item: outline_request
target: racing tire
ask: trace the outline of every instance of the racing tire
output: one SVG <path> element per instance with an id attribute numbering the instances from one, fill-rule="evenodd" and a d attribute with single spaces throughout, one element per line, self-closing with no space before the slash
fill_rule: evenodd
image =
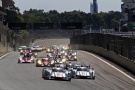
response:
<path id="1" fill-rule="evenodd" d="M 36 67 L 40 67 L 39 66 L 36 62 Z"/>
<path id="2" fill-rule="evenodd" d="M 67 81 L 71 81 L 71 78 L 67 77 L 64 79 Z"/>
<path id="3" fill-rule="evenodd" d="M 42 70 L 42 78 L 45 79 L 43 72 Z"/>
<path id="4" fill-rule="evenodd" d="M 72 77 L 76 79 L 77 78 L 75 74 L 74 76 Z"/>
<path id="5" fill-rule="evenodd" d="M 95 80 L 95 75 L 94 77 L 93 72 L 91 78 L 93 80 Z"/>
<path id="6" fill-rule="evenodd" d="M 69 78 L 68 81 L 71 81 L 71 78 Z"/>
<path id="7" fill-rule="evenodd" d="M 34 63 L 35 61 L 33 59 L 31 63 Z"/>
<path id="8" fill-rule="evenodd" d="M 93 79 L 91 80 L 95 80 L 95 76 L 91 78 Z"/>
<path id="9" fill-rule="evenodd" d="M 19 59 L 18 62 L 19 65 L 21 63 Z"/>
<path id="10" fill-rule="evenodd" d="M 45 80 L 51 80 L 51 76 L 49 75 L 50 76 L 45 76 Z"/>
<path id="11" fill-rule="evenodd" d="M 80 77 L 76 75 L 76 78 L 80 79 Z"/>

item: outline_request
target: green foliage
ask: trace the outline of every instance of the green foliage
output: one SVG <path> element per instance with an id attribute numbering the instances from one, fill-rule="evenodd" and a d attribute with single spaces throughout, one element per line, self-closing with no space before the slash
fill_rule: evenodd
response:
<path id="1" fill-rule="evenodd" d="M 5 8 L 9 6 L 10 6 L 14 5 L 14 1 L 12 0 L 2 0 L 2 6 Z"/>
<path id="2" fill-rule="evenodd" d="M 55 10 L 51 10 L 48 12 L 44 12 L 44 10 L 31 9 L 28 11 L 24 11 L 23 15 L 22 15 L 24 19 L 24 22 L 32 22 L 30 23 L 38 22 L 42 23 L 43 22 L 49 23 L 60 22 L 82 22 L 84 27 L 86 25 L 91 25 L 93 29 L 94 28 L 99 29 L 101 27 L 113 28 L 118 26 L 119 25 L 119 21 L 121 17 L 121 13 L 117 11 L 116 12 L 114 11 L 109 11 L 108 13 L 104 12 L 101 12 L 97 14 L 93 14 L 91 15 L 90 13 L 86 13 L 81 11 L 76 11 L 76 10 L 68 12 L 67 11 L 60 13 Z"/>
<path id="3" fill-rule="evenodd" d="M 25 39 L 23 40 L 29 39 L 29 32 L 25 30 L 21 30 L 18 34 L 18 36 L 19 36 L 23 39 Z"/>
<path id="4" fill-rule="evenodd" d="M 118 27 L 120 18 L 121 18 L 121 12 L 116 11 L 102 12 L 101 12 L 97 14 L 92 14 L 83 12 L 79 10 L 79 11 L 76 10 L 68 12 L 67 11 L 59 13 L 57 10 L 51 10 L 47 12 L 44 12 L 44 10 L 40 9 L 39 10 L 35 9 L 31 9 L 27 11 L 25 10 L 22 15 L 21 13 L 20 15 L 19 8 L 14 6 L 14 5 L 15 4 L 11 5 L 10 10 L 5 11 L 7 12 L 7 16 L 5 18 L 5 22 L 10 23 L 17 23 L 15 22 L 20 23 L 20 22 L 35 23 L 47 23 L 64 22 L 70 22 L 68 23 L 75 22 L 82 22 L 83 24 L 83 26 L 89 26 L 91 25 L 93 29 L 99 29 L 101 27 L 113 28 Z"/>

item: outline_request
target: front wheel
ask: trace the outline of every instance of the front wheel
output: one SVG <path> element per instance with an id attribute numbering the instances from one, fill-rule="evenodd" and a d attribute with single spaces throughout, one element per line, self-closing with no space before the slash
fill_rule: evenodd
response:
<path id="1" fill-rule="evenodd" d="M 68 81 L 71 81 L 71 78 L 69 78 Z"/>
<path id="2" fill-rule="evenodd" d="M 18 60 L 18 64 L 20 64 L 20 60 Z"/>

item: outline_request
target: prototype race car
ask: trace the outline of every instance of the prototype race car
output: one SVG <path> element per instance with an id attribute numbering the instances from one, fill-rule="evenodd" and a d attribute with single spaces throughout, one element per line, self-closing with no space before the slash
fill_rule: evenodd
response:
<path id="1" fill-rule="evenodd" d="M 50 48 L 52 47 L 47 47 L 46 49 L 46 53 L 52 53 L 54 51 Z"/>
<path id="2" fill-rule="evenodd" d="M 19 57 L 18 59 L 18 63 L 34 63 L 34 57 L 29 55 L 30 54 L 24 54 L 24 55 Z"/>
<path id="3" fill-rule="evenodd" d="M 57 64 L 67 63 L 65 62 L 67 61 L 66 58 L 63 58 L 59 56 L 61 55 L 57 55 L 54 59 L 54 63 Z"/>
<path id="4" fill-rule="evenodd" d="M 77 56 L 73 54 L 69 53 L 71 54 L 69 54 L 66 56 L 69 61 L 77 61 Z"/>
<path id="5" fill-rule="evenodd" d="M 47 67 L 43 68 L 42 75 L 43 78 L 48 80 L 55 79 L 62 79 L 67 81 L 71 81 L 71 76 L 70 71 L 67 70 L 61 67 L 54 67 L 50 69 L 51 68 L 45 68 Z"/>
<path id="6" fill-rule="evenodd" d="M 20 49 L 20 55 L 23 55 L 28 52 L 27 51 L 26 49 L 22 49 L 21 51 Z"/>
<path id="7" fill-rule="evenodd" d="M 30 48 L 32 49 L 31 50 L 35 52 L 41 52 L 43 50 L 41 46 L 34 46 Z"/>
<path id="8" fill-rule="evenodd" d="M 30 56 L 38 57 L 37 56 L 38 54 L 37 53 L 32 51 L 33 50 L 29 50 L 28 52 Z"/>
<path id="9" fill-rule="evenodd" d="M 76 78 L 86 78 L 95 79 L 95 72 L 94 68 L 90 69 L 90 66 L 82 66 L 80 67 L 74 68 L 73 71 L 73 77 Z"/>
<path id="10" fill-rule="evenodd" d="M 25 49 L 26 51 L 27 47 L 28 46 L 20 46 L 18 49 L 19 53 L 22 49 Z"/>
<path id="11" fill-rule="evenodd" d="M 43 67 L 46 66 L 44 67 L 50 66 L 54 66 L 55 65 L 54 60 L 50 60 L 47 58 L 43 58 L 41 59 L 37 59 L 36 62 L 36 67 Z"/>

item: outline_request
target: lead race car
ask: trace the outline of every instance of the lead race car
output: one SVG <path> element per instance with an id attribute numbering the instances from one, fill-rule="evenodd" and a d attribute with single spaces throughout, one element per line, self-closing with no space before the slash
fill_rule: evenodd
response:
<path id="1" fill-rule="evenodd" d="M 34 57 L 29 55 L 27 52 L 27 54 L 25 53 L 24 55 L 19 57 L 18 59 L 18 63 L 34 63 Z"/>
<path id="2" fill-rule="evenodd" d="M 67 81 L 71 81 L 71 75 L 70 71 L 67 70 L 62 67 L 57 66 L 50 69 L 51 68 L 48 68 L 44 67 L 42 72 L 42 76 L 43 78 L 48 80 L 55 79 L 62 79 Z"/>

